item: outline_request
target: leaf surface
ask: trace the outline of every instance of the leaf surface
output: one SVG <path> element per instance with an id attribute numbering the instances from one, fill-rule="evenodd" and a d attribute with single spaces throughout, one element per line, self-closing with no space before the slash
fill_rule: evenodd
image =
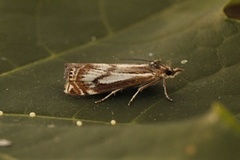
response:
<path id="1" fill-rule="evenodd" d="M 104 150 L 109 149 L 111 153 L 109 158 L 127 155 L 126 159 L 130 159 L 134 146 L 144 147 L 148 146 L 153 142 L 157 145 L 170 138 L 170 148 L 177 147 L 172 139 L 176 134 L 169 134 L 174 130 L 183 127 L 182 135 L 187 133 L 188 124 L 175 123 L 179 120 L 190 120 L 208 111 L 211 103 L 217 100 L 225 105 L 237 117 L 240 111 L 239 105 L 240 93 L 239 81 L 240 37 L 240 26 L 238 20 L 228 19 L 223 11 L 228 2 L 227 0 L 198 1 L 194 0 L 179 1 L 175 0 L 161 1 L 157 0 L 147 1 L 142 0 L 120 1 L 105 0 L 79 1 L 59 1 L 55 0 L 49 1 L 19 0 L 7 1 L 1 0 L 0 10 L 1 14 L 0 29 L 1 33 L 0 58 L 0 109 L 4 114 L 0 119 L 1 130 L 0 137 L 14 141 L 13 146 L 0 151 L 0 157 L 11 156 L 26 159 L 26 153 L 33 153 L 32 158 L 41 157 L 45 158 L 49 155 L 36 151 L 48 145 L 64 144 L 66 148 L 60 145 L 48 152 L 53 156 L 63 156 L 65 148 L 68 153 L 64 156 L 74 160 L 81 153 L 87 157 L 92 149 L 100 154 L 103 142 Z M 131 88 L 118 93 L 102 103 L 96 105 L 94 101 L 104 98 L 105 94 L 101 95 L 81 97 L 73 97 L 62 93 L 65 82 L 63 78 L 64 64 L 69 62 L 88 63 L 133 63 L 129 61 L 119 60 L 127 58 L 162 59 L 165 64 L 170 63 L 172 67 L 182 67 L 185 71 L 180 75 L 167 81 L 168 93 L 175 102 L 170 102 L 165 98 L 161 84 L 149 88 L 140 93 L 129 108 L 127 104 L 132 95 L 136 92 L 136 88 Z M 129 142 L 123 138 L 125 134 L 130 137 L 136 134 L 137 138 L 133 139 L 129 148 L 123 149 Z M 120 148 L 115 148 L 120 152 L 111 152 L 112 147 L 106 147 L 115 143 L 119 144 Z M 110 129 L 108 125 L 113 118 L 119 126 Z M 90 125 L 80 129 L 75 126 L 76 121 L 82 121 L 84 125 Z M 32 119 L 28 117 L 30 112 L 36 113 L 37 117 Z M 142 138 L 147 134 L 140 146 L 136 141 Z M 159 141 L 154 142 L 155 134 L 159 134 Z M 75 154 L 69 154 L 69 150 L 75 148 Z M 21 145 L 29 146 L 19 151 Z M 153 156 L 157 155 L 156 147 L 151 153 L 155 152 Z M 181 60 L 187 60 L 187 64 L 182 64 Z M 191 130 L 189 135 L 194 135 L 195 131 Z M 79 140 L 87 134 L 86 140 Z M 136 151 L 133 158 L 139 158 Z M 222 140 L 224 132 L 220 132 Z M 183 139 L 181 135 L 175 139 Z M 77 149 L 83 149 L 79 154 Z M 145 124 L 140 126 L 134 124 Z"/>

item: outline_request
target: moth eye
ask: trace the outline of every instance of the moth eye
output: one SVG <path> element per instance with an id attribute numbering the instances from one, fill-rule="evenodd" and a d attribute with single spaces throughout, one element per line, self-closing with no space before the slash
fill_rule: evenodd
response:
<path id="1" fill-rule="evenodd" d="M 172 75 L 172 71 L 171 70 L 167 70 L 166 72 L 166 76 L 167 74 L 168 76 Z"/>

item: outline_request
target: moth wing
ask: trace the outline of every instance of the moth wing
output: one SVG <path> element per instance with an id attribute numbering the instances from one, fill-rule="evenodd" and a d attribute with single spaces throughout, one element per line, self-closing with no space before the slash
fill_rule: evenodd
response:
<path id="1" fill-rule="evenodd" d="M 156 78 L 154 74 L 149 65 L 145 64 L 70 64 L 66 66 L 65 73 L 65 77 L 68 81 L 65 87 L 65 92 L 69 94 L 84 95 L 90 95 L 103 93 L 112 91 L 118 89 L 123 89 L 128 87 L 141 85 L 153 80 Z"/>

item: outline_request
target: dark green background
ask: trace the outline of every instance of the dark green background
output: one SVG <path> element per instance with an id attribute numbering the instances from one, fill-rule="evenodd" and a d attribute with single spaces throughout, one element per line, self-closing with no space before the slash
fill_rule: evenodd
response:
<path id="1" fill-rule="evenodd" d="M 223 10 L 230 1 L 224 0 L 180 0 L 120 0 L 93 0 L 89 1 L 79 0 L 64 1 L 56 0 L 10 0 L 0 0 L 0 110 L 5 113 L 0 118 L 0 139 L 9 139 L 13 146 L 0 148 L 0 158 L 4 159 L 17 158 L 15 159 L 50 158 L 75 159 L 82 156 L 90 158 L 120 158 L 133 159 L 145 156 L 150 156 L 154 158 L 162 156 L 167 159 L 193 158 L 201 158 L 210 154 L 214 157 L 222 158 L 227 155 L 240 156 L 230 147 L 240 148 L 239 143 L 239 126 L 234 129 L 230 127 L 234 122 L 227 121 L 233 117 L 223 118 L 220 113 L 227 112 L 223 109 L 209 111 L 207 115 L 200 116 L 208 111 L 213 102 L 218 101 L 225 105 L 232 114 L 238 116 L 240 111 L 239 103 L 240 95 L 239 79 L 240 39 L 240 28 L 239 21 L 227 18 Z M 126 105 L 136 89 L 128 89 L 118 93 L 104 102 L 96 105 L 94 101 L 100 99 L 106 95 L 100 95 L 84 97 L 72 97 L 63 93 L 63 88 L 65 81 L 63 77 L 64 63 L 70 62 L 89 63 L 93 62 L 110 63 L 131 63 L 131 61 L 119 60 L 128 58 L 160 59 L 174 67 L 182 67 L 186 71 L 175 78 L 167 81 L 169 95 L 175 100 L 171 103 L 165 98 L 161 84 L 148 88 L 138 95 L 130 108 Z M 81 120 L 84 124 L 80 128 L 75 125 L 76 120 Z M 118 122 L 115 127 L 109 125 L 112 118 Z M 215 115 L 217 120 L 212 123 L 208 115 Z M 28 117 L 30 112 L 35 112 L 38 116 L 34 118 Z M 187 64 L 181 64 L 181 60 L 188 60 Z M 206 145 L 210 146 L 208 150 L 202 150 Z M 190 152 L 187 150 L 190 144 Z"/>

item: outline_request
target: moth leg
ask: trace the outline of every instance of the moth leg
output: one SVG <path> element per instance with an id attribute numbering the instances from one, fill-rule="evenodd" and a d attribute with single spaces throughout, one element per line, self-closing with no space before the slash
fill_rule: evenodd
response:
<path id="1" fill-rule="evenodd" d="M 128 106 L 130 106 L 132 102 L 139 92 L 145 89 L 146 88 L 147 88 L 152 85 L 156 83 L 158 81 L 152 81 L 148 83 L 143 86 L 139 87 L 136 93 L 133 95 L 128 104 Z"/>
<path id="2" fill-rule="evenodd" d="M 166 97 L 169 101 L 173 101 L 173 99 L 169 97 L 167 91 L 165 78 L 163 78 L 163 83 L 164 93 Z"/>
<path id="3" fill-rule="evenodd" d="M 117 89 L 113 91 L 109 94 L 103 98 L 97 101 L 95 101 L 95 103 L 99 103 L 105 100 L 111 96 L 112 95 L 118 92 L 119 91 L 123 89 L 121 88 L 122 89 Z"/>

